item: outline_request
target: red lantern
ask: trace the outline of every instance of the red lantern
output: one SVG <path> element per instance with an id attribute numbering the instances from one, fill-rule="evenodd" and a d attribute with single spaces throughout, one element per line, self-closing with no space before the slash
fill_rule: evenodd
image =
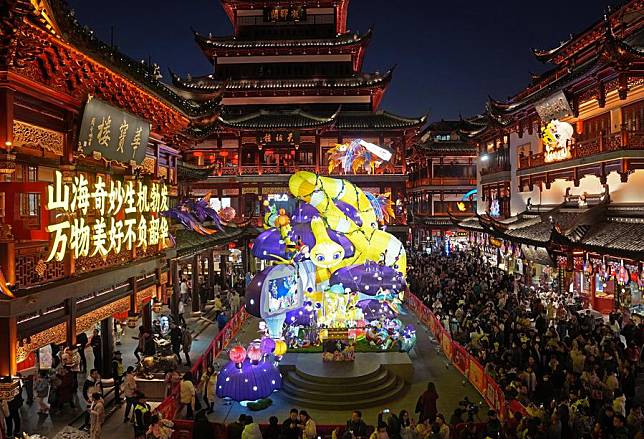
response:
<path id="1" fill-rule="evenodd" d="M 228 245 L 228 249 L 235 249 L 236 247 L 236 243 L 234 242 L 230 242 Z"/>
<path id="2" fill-rule="evenodd" d="M 229 356 L 230 360 L 237 364 L 241 364 L 245 360 L 246 356 L 247 355 L 246 350 L 243 346 L 239 345 L 232 347 L 229 353 Z"/>
<path id="3" fill-rule="evenodd" d="M 248 348 L 247 353 L 248 358 L 252 361 L 250 362 L 257 363 L 262 357 L 262 352 L 260 346 L 259 346 L 255 344 L 251 344 Z"/>
<path id="4" fill-rule="evenodd" d="M 223 157 L 227 157 L 229 154 L 229 152 L 227 151 L 222 151 L 221 153 L 220 151 L 220 156 Z"/>

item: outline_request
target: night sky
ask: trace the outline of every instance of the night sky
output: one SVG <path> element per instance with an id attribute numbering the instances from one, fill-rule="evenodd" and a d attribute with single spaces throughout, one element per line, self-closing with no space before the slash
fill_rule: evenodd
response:
<path id="1" fill-rule="evenodd" d="M 363 69 L 382 72 L 397 64 L 393 79 L 383 101 L 382 108 L 404 115 L 419 115 L 430 111 L 430 120 L 471 115 L 481 112 L 488 95 L 503 100 L 528 85 L 530 72 L 543 72 L 549 68 L 533 58 L 530 47 L 550 49 L 573 33 L 581 32 L 601 17 L 611 0 L 574 0 L 531 2 L 512 0 L 442 0 L 354 0 L 350 3 L 348 26 L 349 30 L 364 32 L 372 25 L 374 31 Z M 194 41 L 190 27 L 204 34 L 223 36 L 232 34 L 232 27 L 218 0 L 112 0 L 105 2 L 82 0 L 69 0 L 81 24 L 88 25 L 106 42 L 110 42 L 110 28 L 114 25 L 114 41 L 121 51 L 137 59 L 150 58 L 162 67 L 163 79 L 169 81 L 168 67 L 183 76 L 189 72 L 195 76 L 211 73 L 212 67 Z"/>

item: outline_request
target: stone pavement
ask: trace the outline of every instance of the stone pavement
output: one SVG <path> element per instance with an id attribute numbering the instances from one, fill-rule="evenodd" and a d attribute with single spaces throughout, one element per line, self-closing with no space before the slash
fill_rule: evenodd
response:
<path id="1" fill-rule="evenodd" d="M 410 354 L 414 367 L 414 374 L 411 384 L 402 395 L 385 406 L 362 409 L 363 417 L 368 424 L 377 424 L 377 415 L 382 409 L 389 408 L 392 412 L 399 413 L 403 408 L 413 413 L 418 397 L 426 388 L 429 380 L 435 383 L 439 396 L 437 403 L 439 411 L 448 419 L 463 398 L 467 396 L 470 401 L 480 405 L 480 416 L 485 420 L 488 408 L 480 395 L 461 373 L 454 368 L 445 357 L 428 330 L 421 325 L 412 313 L 405 309 L 406 315 L 400 316 L 404 324 L 412 323 L 417 328 L 417 344 Z M 339 411 L 321 410 L 304 407 L 297 407 L 277 392 L 270 396 L 273 402 L 272 406 L 259 412 L 253 412 L 235 402 L 228 404 L 221 400 L 216 401 L 214 412 L 209 418 L 212 422 L 221 422 L 230 423 L 237 419 L 241 413 L 249 414 L 260 423 L 268 423 L 269 416 L 277 416 L 281 423 L 286 417 L 291 408 L 306 409 L 317 424 L 344 424 L 351 414 L 347 411 Z M 257 337 L 257 319 L 251 319 L 244 330 L 237 335 L 243 344 Z M 224 358 L 219 360 L 221 365 L 228 358 Z"/>
<path id="2" fill-rule="evenodd" d="M 51 438 L 76 418 L 84 412 L 85 404 L 81 396 L 83 382 L 85 378 L 79 374 L 79 390 L 76 396 L 76 407 L 73 409 L 66 406 L 62 412 L 49 415 L 37 415 L 38 408 L 35 402 L 30 406 L 25 403 L 21 409 L 22 423 L 22 431 L 31 434 L 37 433 Z M 195 318 L 191 317 L 189 312 L 184 313 L 184 317 L 194 337 L 190 355 L 192 360 L 196 359 L 207 347 L 218 332 L 217 325 L 211 323 L 210 307 L 206 307 L 205 317 Z M 136 363 L 134 351 L 139 341 L 133 338 L 138 336 L 138 326 L 134 328 L 125 327 L 120 346 L 116 344 L 115 349 L 122 352 L 124 369 Z M 126 432 L 126 437 L 133 437 L 131 424 L 122 424 L 124 405 L 111 416 L 107 420 L 103 430 L 103 438 L 117 437 L 117 432 L 121 435 Z M 88 369 L 92 368 L 94 359 L 91 349 L 86 349 Z M 108 405 L 106 412 L 111 412 L 112 405 Z M 23 392 L 23 397 L 26 402 L 26 393 Z M 74 424 L 79 427 L 82 422 Z M 123 427 L 121 429 L 115 428 L 115 426 Z"/>
<path id="3" fill-rule="evenodd" d="M 425 390 L 428 381 L 434 381 L 439 395 L 438 409 L 448 419 L 461 400 L 466 396 L 472 401 L 481 405 L 480 415 L 484 420 L 487 407 L 478 393 L 457 370 L 453 368 L 444 356 L 429 331 L 420 324 L 413 314 L 409 313 L 401 318 L 404 324 L 411 323 L 417 328 L 417 344 L 410 354 L 415 367 L 412 383 L 400 397 L 383 407 L 376 407 L 362 410 L 365 421 L 370 424 L 376 423 L 378 413 L 386 407 L 396 413 L 403 409 L 413 412 L 419 395 Z M 253 412 L 241 406 L 237 402 L 227 403 L 222 400 L 216 401 L 214 413 L 210 415 L 210 421 L 230 423 L 242 413 L 251 414 L 259 423 L 267 423 L 270 416 L 276 416 L 282 421 L 294 405 L 276 391 L 271 397 L 274 405 L 260 412 Z M 23 431 L 43 434 L 51 438 L 75 417 L 83 412 L 78 408 L 74 411 L 67 409 L 67 413 L 50 417 L 37 415 L 36 403 L 30 409 L 26 404 L 23 408 Z M 191 357 L 194 361 L 217 334 L 217 325 L 209 323 L 207 313 L 205 318 L 187 318 L 189 326 L 196 329 L 197 334 L 192 345 Z M 123 406 L 107 419 L 103 427 L 102 438 L 126 438 L 133 437 L 132 425 L 123 423 Z M 309 409 L 305 407 L 296 407 L 300 409 L 306 409 L 318 424 L 344 424 L 350 416 L 350 412 Z M 126 328 L 121 345 L 116 348 L 123 353 L 125 367 L 135 362 L 133 353 L 137 341 L 131 338 L 138 333 L 138 329 Z M 245 344 L 258 337 L 258 319 L 251 318 L 237 336 L 233 344 L 237 342 Z M 217 361 L 222 366 L 229 360 L 224 353 Z M 91 350 L 87 350 L 88 364 L 92 365 Z M 151 403 L 154 408 L 159 403 Z"/>

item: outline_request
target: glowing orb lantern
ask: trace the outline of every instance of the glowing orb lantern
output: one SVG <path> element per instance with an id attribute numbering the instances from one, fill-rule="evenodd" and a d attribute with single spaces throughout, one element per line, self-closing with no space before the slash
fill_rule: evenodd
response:
<path id="1" fill-rule="evenodd" d="M 268 337 L 264 337 L 261 341 L 260 346 L 262 353 L 266 355 L 273 353 L 276 347 L 276 343 L 272 338 Z"/>
<path id="2" fill-rule="evenodd" d="M 274 354 L 276 357 L 280 357 L 284 355 L 285 354 L 287 350 L 287 346 L 284 340 L 277 340 L 275 343 Z"/>
<path id="3" fill-rule="evenodd" d="M 239 345 L 237 345 L 230 349 L 229 356 L 230 360 L 239 365 L 239 364 L 243 363 L 245 359 L 247 354 L 246 350 L 243 346 Z"/>
<path id="4" fill-rule="evenodd" d="M 262 357 L 262 351 L 259 345 L 257 344 L 252 344 L 248 347 L 247 351 L 247 355 L 250 360 L 253 364 L 257 364 Z"/>

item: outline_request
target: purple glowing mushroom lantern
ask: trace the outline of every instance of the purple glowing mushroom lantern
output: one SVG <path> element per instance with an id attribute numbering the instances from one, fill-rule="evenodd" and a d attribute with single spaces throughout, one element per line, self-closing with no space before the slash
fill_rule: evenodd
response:
<path id="1" fill-rule="evenodd" d="M 278 369 L 269 361 L 264 359 L 254 364 L 250 359 L 246 359 L 239 367 L 231 361 L 221 370 L 218 376 L 216 386 L 216 395 L 220 398 L 229 398 L 238 402 L 245 401 L 253 401 L 270 396 L 275 391 L 281 388 L 282 380 Z"/>

